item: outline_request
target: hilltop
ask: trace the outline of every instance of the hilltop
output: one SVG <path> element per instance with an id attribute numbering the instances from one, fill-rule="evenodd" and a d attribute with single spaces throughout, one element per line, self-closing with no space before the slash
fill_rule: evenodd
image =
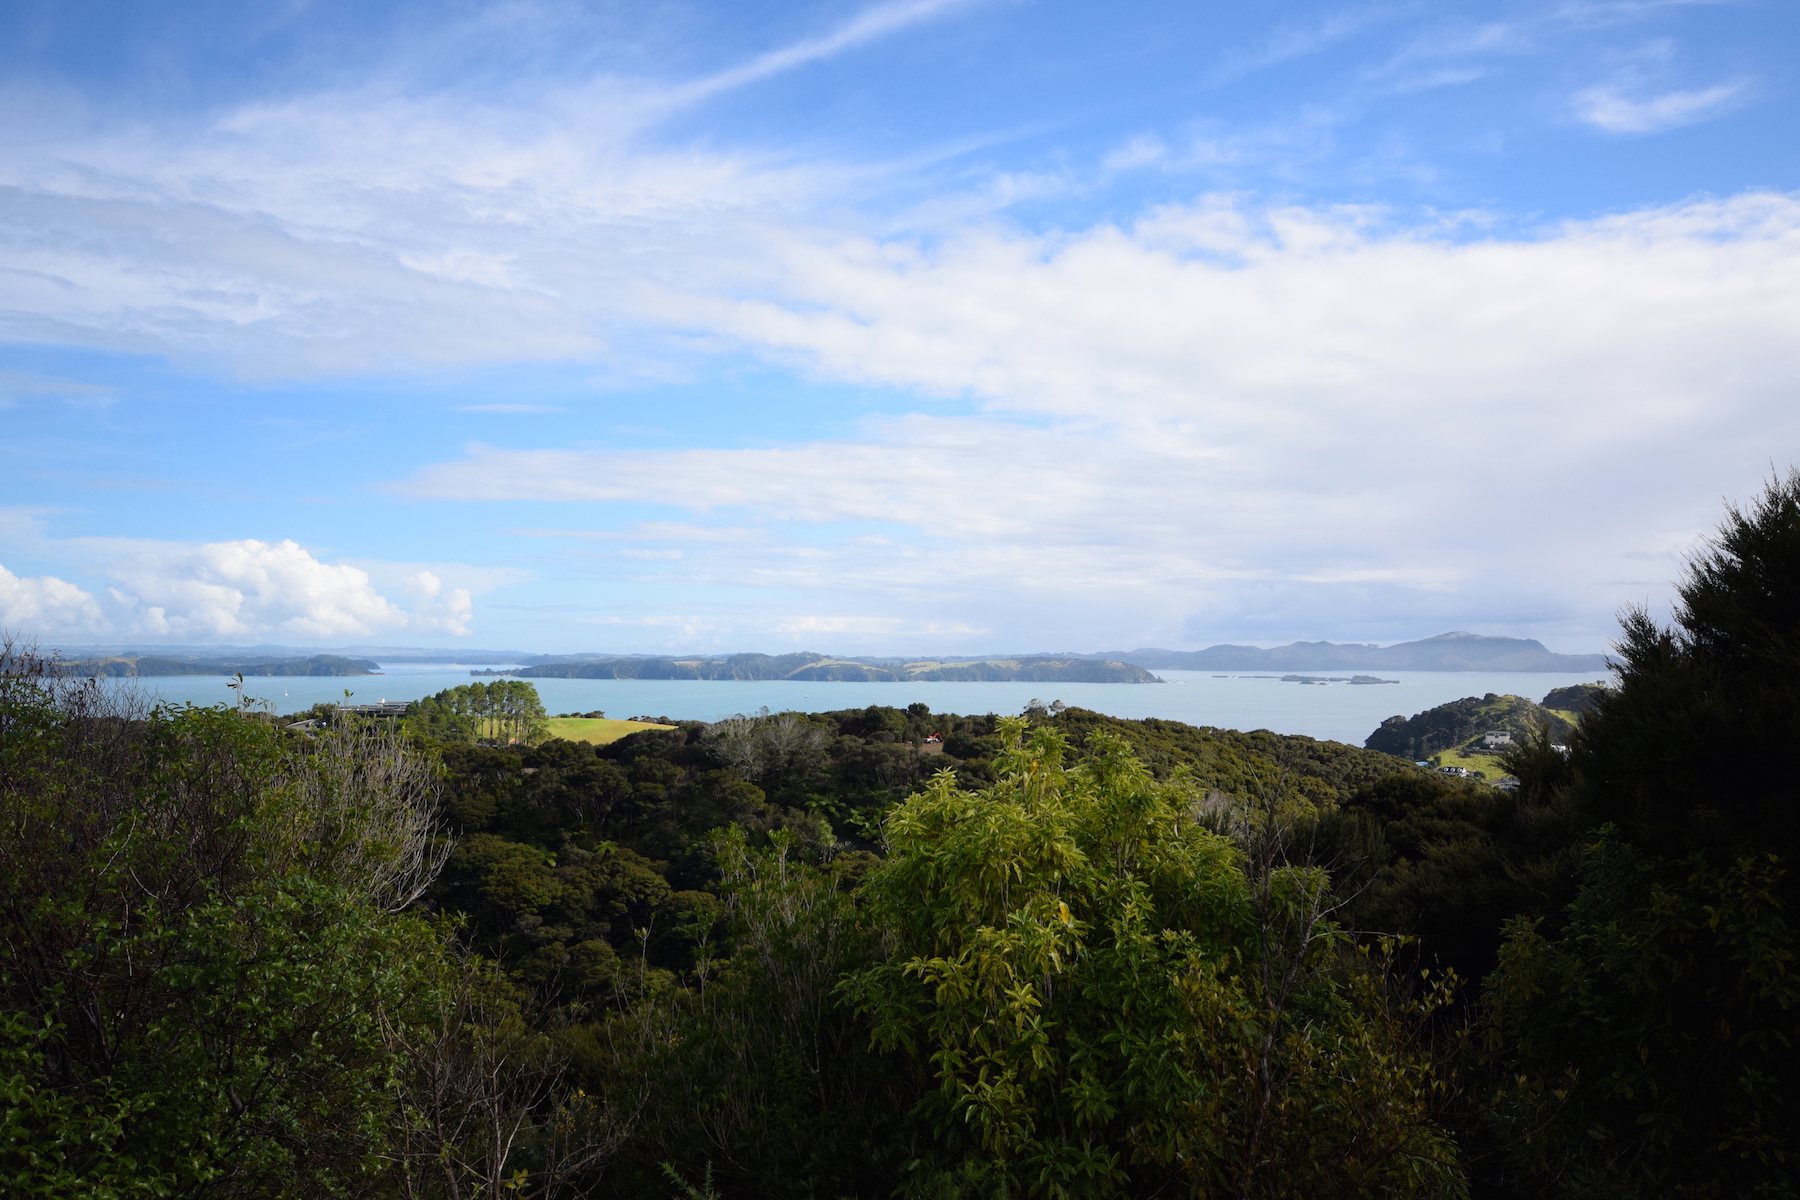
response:
<path id="1" fill-rule="evenodd" d="M 1574 726 L 1559 713 L 1521 696 L 1489 693 L 1480 698 L 1468 697 L 1447 703 L 1408 718 L 1398 715 L 1386 719 L 1367 739 L 1364 747 L 1416 761 L 1467 745 L 1491 731 L 1507 731 L 1520 743 L 1534 736 L 1540 725 L 1548 724 L 1552 742 L 1566 742 Z"/>

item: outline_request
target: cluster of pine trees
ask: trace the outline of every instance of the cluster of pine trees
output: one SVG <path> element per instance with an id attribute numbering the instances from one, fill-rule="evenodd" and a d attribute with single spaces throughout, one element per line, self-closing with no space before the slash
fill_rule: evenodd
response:
<path id="1" fill-rule="evenodd" d="M 487 683 L 476 682 L 446 690 L 410 704 L 407 715 L 409 724 L 427 740 L 442 742 L 485 742 L 503 744 L 526 744 L 541 739 L 548 717 L 534 686 L 518 680 L 497 680 Z M 329 706 L 319 706 L 322 715 L 330 720 Z"/>
<path id="2" fill-rule="evenodd" d="M 1800 480 L 1791 476 L 1727 522 L 1682 580 L 1673 625 L 1626 615 L 1618 685 L 1593 703 L 1561 753 L 1547 730 L 1506 757 L 1517 794 L 1432 775 L 1388 754 L 1330 743 L 1066 711 L 1011 718 L 935 715 L 923 706 L 753 717 L 639 733 L 604 747 L 537 739 L 531 701 L 490 686 L 397 727 L 346 719 L 303 733 L 248 710 L 133 710 L 104 688 L 9 647 L 0 689 L 0 1191 L 17 1196 L 909 1196 L 1783 1196 L 1800 1192 L 1800 984 L 1791 923 L 1800 796 L 1782 750 L 1800 741 Z"/>

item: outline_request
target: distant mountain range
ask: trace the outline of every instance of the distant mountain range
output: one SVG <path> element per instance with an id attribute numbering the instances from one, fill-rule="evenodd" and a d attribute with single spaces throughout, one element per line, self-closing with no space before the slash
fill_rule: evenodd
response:
<path id="1" fill-rule="evenodd" d="M 61 646 L 58 652 L 65 661 L 154 656 L 180 660 L 206 659 L 254 662 L 307 658 L 320 655 L 402 664 L 464 664 L 468 665 L 511 664 L 531 659 L 528 651 L 461 648 L 444 649 L 378 646 L 366 644 L 336 648 L 298 647 L 270 644 L 247 646 L 224 644 L 170 644 L 147 647 L 141 642 Z"/>
<path id="2" fill-rule="evenodd" d="M 556 667 L 547 677 L 568 677 L 567 668 L 579 664 L 617 664 L 589 678 L 749 678 L 753 676 L 688 674 L 668 664 L 796 661 L 792 670 L 809 671 L 822 680 L 948 679 L 1139 682 L 1126 672 L 1103 670 L 1091 677 L 1081 674 L 1095 664 L 1109 663 L 1140 668 L 1259 672 L 1389 670 L 1446 671 L 1602 672 L 1608 669 L 1607 656 L 1559 654 L 1532 640 L 1453 632 L 1395 645 L 1307 642 L 1272 648 L 1225 644 L 1192 651 L 1145 648 L 1098 653 L 1046 652 L 1003 655 L 939 655 L 934 657 L 789 655 L 696 653 L 681 654 L 533 653 L 507 650 L 356 646 L 326 650 L 277 646 L 161 646 L 152 651 L 121 646 L 63 647 L 64 661 L 149 658 L 193 662 L 252 664 L 323 655 L 372 664 Z M 754 678 L 788 678 L 783 673 Z"/>
<path id="3" fill-rule="evenodd" d="M 528 678 L 774 680 L 802 682 L 957 682 L 966 681 L 1131 683 L 1157 683 L 1161 681 L 1142 667 L 1124 662 L 1076 656 L 1040 656 L 978 660 L 854 660 L 804 652 L 775 656 L 753 653 L 714 657 L 579 659 L 535 663 L 507 671 L 478 671 L 473 674 Z"/>
<path id="4" fill-rule="evenodd" d="M 1537 640 L 1487 636 L 1458 631 L 1384 647 L 1376 644 L 1338 644 L 1327 642 L 1299 642 L 1273 648 L 1223 644 L 1196 651 L 1175 651 L 1150 648 L 1109 652 L 1094 657 L 1121 660 L 1152 669 L 1250 671 L 1344 670 L 1363 669 L 1434 671 L 1602 672 L 1610 668 L 1607 657 L 1599 654 L 1571 655 L 1552 652 Z"/>
<path id="5" fill-rule="evenodd" d="M 63 668 L 78 676 L 113 677 L 231 676 L 362 676 L 380 673 L 375 661 L 320 654 L 305 658 L 258 657 L 209 658 L 181 656 L 98 656 L 90 658 L 64 658 L 60 660 Z"/>

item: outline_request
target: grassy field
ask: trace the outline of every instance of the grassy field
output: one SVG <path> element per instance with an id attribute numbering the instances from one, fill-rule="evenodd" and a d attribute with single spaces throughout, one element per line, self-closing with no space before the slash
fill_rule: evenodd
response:
<path id="1" fill-rule="evenodd" d="M 674 726 L 611 719 L 591 718 L 552 718 L 547 723 L 549 737 L 601 745 L 616 741 L 632 733 L 648 729 L 668 729 Z"/>
<path id="2" fill-rule="evenodd" d="M 1439 757 L 1439 761 L 1442 766 L 1462 767 L 1472 771 L 1483 771 L 1488 782 L 1497 781 L 1508 773 L 1499 764 L 1499 757 L 1495 755 L 1466 753 L 1460 749 L 1454 749 L 1443 752 Z"/>

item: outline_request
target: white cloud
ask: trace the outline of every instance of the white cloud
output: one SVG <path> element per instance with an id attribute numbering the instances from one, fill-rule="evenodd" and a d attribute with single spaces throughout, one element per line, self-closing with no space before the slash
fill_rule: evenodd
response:
<path id="1" fill-rule="evenodd" d="M 1672 91 L 1645 99 L 1633 99 L 1619 87 L 1611 85 L 1596 86 L 1577 93 L 1573 101 L 1577 115 L 1584 121 L 1608 132 L 1626 134 L 1655 133 L 1696 123 L 1721 114 L 1735 106 L 1745 93 L 1746 85 L 1740 81 L 1694 90 Z"/>
<path id="2" fill-rule="evenodd" d="M 973 0 L 892 0 L 866 8 L 830 32 L 760 55 L 741 65 L 676 89 L 674 95 L 684 102 L 706 97 L 837 55 L 958 8 L 968 7 Z"/>
<path id="3" fill-rule="evenodd" d="M 1267 618 L 1286 630 L 1384 612 L 1417 628 L 1436 614 L 1525 611 L 1597 644 L 1618 603 L 1645 598 L 1625 560 L 1673 529 L 1706 527 L 1721 496 L 1748 492 L 1771 456 L 1800 459 L 1800 422 L 1789 393 L 1800 364 L 1792 317 L 1800 294 L 1800 199 L 1755 194 L 1566 224 L 1530 237 L 1457 239 L 1463 227 L 1393 228 L 1379 211 L 1254 210 L 1224 202 L 1170 208 L 1135 226 L 1040 237 L 990 227 L 928 249 L 905 242 L 789 240 L 782 295 L 693 301 L 707 323 L 823 376 L 965 398 L 989 409 L 986 417 L 918 416 L 870 421 L 856 437 L 760 448 L 619 452 L 473 447 L 467 459 L 426 468 L 398 488 L 435 499 L 656 503 L 690 511 L 747 514 L 778 527 L 769 545 L 688 549 L 670 584 L 801 589 L 966 615 L 984 626 L 1017 628 L 1033 607 L 1125 612 L 1143 627 L 1175 628 L 1196 611 L 1224 629 Z M 879 544 L 853 535 L 872 529 L 897 531 Z"/>
<path id="4" fill-rule="evenodd" d="M 1101 163 L 1107 171 L 1124 171 L 1151 165 L 1164 159 L 1168 153 L 1168 148 L 1161 139 L 1152 135 L 1139 134 L 1129 139 L 1122 145 L 1106 154 Z"/>
<path id="5" fill-rule="evenodd" d="M 1223 86 L 1265 69 L 1316 54 L 1374 25 L 1392 19 L 1401 11 L 1397 6 L 1382 4 L 1349 8 L 1308 24 L 1282 23 L 1258 46 L 1229 52 L 1205 74 L 1212 86 Z"/>
<path id="6" fill-rule="evenodd" d="M 128 612 L 131 631 L 155 636 L 199 640 L 270 636 L 316 641 L 402 631 L 467 634 L 471 610 L 469 594 L 461 589 L 445 594 L 435 576 L 425 573 L 410 581 L 416 607 L 410 612 L 377 593 L 370 585 L 368 573 L 350 565 L 322 563 L 292 540 L 273 543 L 249 539 L 186 548 L 152 549 L 126 556 L 108 565 L 105 571 L 120 585 L 111 591 L 116 605 Z"/>
<path id="7" fill-rule="evenodd" d="M 640 521 L 622 530 L 604 531 L 519 531 L 529 536 L 564 537 L 587 539 L 650 541 L 674 544 L 698 543 L 716 543 L 739 544 L 765 542 L 770 535 L 767 529 L 745 526 L 704 525 L 665 521 Z"/>
<path id="8" fill-rule="evenodd" d="M 70 630 L 101 633 L 106 627 L 105 618 L 93 595 L 73 584 L 53 576 L 20 578 L 0 564 L 0 627 L 9 631 Z"/>
<path id="9" fill-rule="evenodd" d="M 1224 199 L 1168 208 L 1138 223 L 1032 235 L 994 218 L 1012 199 L 1069 188 L 1064 176 L 1020 172 L 908 210 L 918 235 L 876 236 L 852 212 L 883 172 L 717 148 L 653 146 L 644 131 L 681 105 L 848 49 L 951 8 L 921 1 L 876 6 L 833 31 L 684 86 L 605 78 L 509 102 L 448 92 L 410 99 L 381 84 L 245 107 L 199 128 L 87 129 L 0 112 L 0 243 L 8 336 L 126 350 L 226 356 L 251 372 L 343 371 L 576 358 L 652 374 L 659 349 L 690 358 L 746 348 L 818 378 L 909 390 L 934 414 L 878 420 L 843 436 L 758 448 L 625 453 L 485 446 L 405 480 L 403 491 L 448 500 L 622 502 L 731 513 L 729 536 L 702 522 L 530 534 L 620 542 L 669 585 L 763 590 L 767 628 L 798 629 L 789 614 L 894 610 L 901 632 L 966 618 L 973 628 L 1070 628 L 1090 620 L 1153 630 L 1279 622 L 1277 635 L 1368 620 L 1475 622 L 1483 611 L 1601 628 L 1629 573 L 1617 560 L 1712 519 L 1719 494 L 1743 495 L 1770 456 L 1795 457 L 1793 315 L 1800 288 L 1800 205 L 1771 194 L 1644 211 L 1517 236 L 1468 239 L 1469 226 L 1354 209 L 1272 210 Z M 119 587 L 134 609 L 189 628 L 467 627 L 467 596 L 420 579 L 413 615 L 387 599 L 399 582 L 358 583 L 328 563 L 281 576 L 263 550 L 209 558 L 190 547 L 164 553 Z M 1107 164 L 1298 159 L 1324 152 L 1342 115 L 1319 108 L 1277 128 L 1221 130 L 1190 147 L 1146 137 L 1119 148 Z M 1382 78 L 1451 83 L 1485 57 L 1529 53 L 1543 33 L 1494 23 L 1415 42 Z M 1585 93 L 1586 119 L 1619 132 L 1700 118 L 1735 100 L 1716 89 L 1651 95 L 1634 76 Z M 1313 51 L 1388 11 L 1367 9 L 1276 37 L 1249 67 Z M 520 413 L 552 406 L 493 404 L 471 410 Z"/>
<path id="10" fill-rule="evenodd" d="M 654 346 L 614 347 L 613 335 L 632 322 L 647 290 L 753 277 L 757 222 L 811 204 L 858 172 L 718 150 L 652 148 L 646 135 L 657 123 L 730 90 L 814 63 L 973 4 L 973 0 L 894 0 L 857 11 L 839 26 L 697 80 L 671 83 L 607 74 L 518 94 L 439 92 L 424 100 L 403 94 L 405 68 L 361 87 L 252 103 L 196 124 L 83 126 L 56 100 L 20 87 L 0 94 L 0 338 L 228 358 L 250 374 L 298 374 L 549 359 L 626 364 L 637 374 L 658 372 Z"/>
<path id="11" fill-rule="evenodd" d="M 367 572 L 349 564 L 322 562 L 292 540 L 272 543 L 249 539 L 191 546 L 120 539 L 71 539 L 60 543 L 41 543 L 90 560 L 113 584 L 96 595 L 54 576 L 18 577 L 0 566 L 0 625 L 45 637 L 110 634 L 187 641 L 236 640 L 273 637 L 312 642 L 403 632 L 466 636 L 474 614 L 468 588 L 446 588 L 435 573 L 423 570 L 401 581 L 413 602 L 406 608 L 375 591 Z"/>

